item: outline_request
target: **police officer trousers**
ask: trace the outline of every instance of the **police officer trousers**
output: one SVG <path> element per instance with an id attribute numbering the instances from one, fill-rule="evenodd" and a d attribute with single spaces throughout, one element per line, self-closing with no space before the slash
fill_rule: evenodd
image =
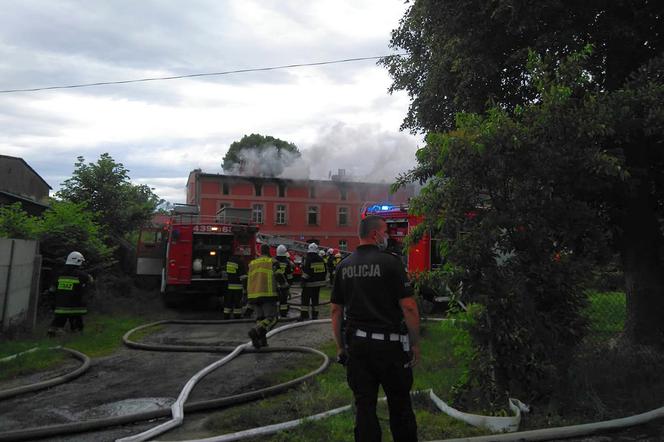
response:
<path id="1" fill-rule="evenodd" d="M 382 341 L 347 335 L 348 358 L 347 367 L 347 381 L 354 395 L 356 409 L 355 442 L 381 442 L 381 430 L 376 413 L 376 408 L 379 385 L 383 387 L 388 401 L 390 428 L 394 442 L 406 442 L 417 441 L 417 426 L 411 402 L 410 392 L 413 382 L 412 368 L 403 366 L 409 362 L 408 354 L 404 352 L 400 342 Z"/>

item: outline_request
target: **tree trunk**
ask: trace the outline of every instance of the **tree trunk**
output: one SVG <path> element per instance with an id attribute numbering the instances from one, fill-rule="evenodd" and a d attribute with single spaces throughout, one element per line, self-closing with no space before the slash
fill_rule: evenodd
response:
<path id="1" fill-rule="evenodd" d="M 664 345 L 664 276 L 659 254 L 659 249 L 662 237 L 654 210 L 654 205 L 647 179 L 642 177 L 630 197 L 625 201 L 623 221 L 623 237 L 622 256 L 626 290 L 627 306 L 627 316 L 625 326 L 626 337 L 634 344 L 651 344 Z"/>

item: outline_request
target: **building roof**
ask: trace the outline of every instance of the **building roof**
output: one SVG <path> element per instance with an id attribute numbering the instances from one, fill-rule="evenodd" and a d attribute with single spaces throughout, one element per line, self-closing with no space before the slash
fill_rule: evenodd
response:
<path id="1" fill-rule="evenodd" d="M 42 203 L 38 201 L 28 198 L 9 192 L 0 190 L 0 194 L 2 194 L 21 201 L 24 202 L 47 208 L 51 207 L 47 204 Z"/>
<path id="2" fill-rule="evenodd" d="M 365 185 L 369 186 L 378 185 L 390 185 L 390 183 L 372 182 L 361 182 L 346 180 L 325 180 L 303 179 L 299 179 L 276 177 L 246 176 L 248 175 L 229 175 L 221 173 L 208 173 L 200 171 L 200 169 L 195 169 L 190 172 L 190 175 L 194 173 L 201 177 L 209 177 L 226 178 L 248 180 L 258 180 L 276 182 L 280 181 L 287 182 L 301 182 L 324 183 L 341 183 L 355 185 Z"/>
<path id="3" fill-rule="evenodd" d="M 0 153 L 0 159 L 5 158 L 9 159 L 18 160 L 21 162 L 31 171 L 52 191 L 52 187 L 34 170 L 23 158 L 6 155 L 1 155 Z"/>

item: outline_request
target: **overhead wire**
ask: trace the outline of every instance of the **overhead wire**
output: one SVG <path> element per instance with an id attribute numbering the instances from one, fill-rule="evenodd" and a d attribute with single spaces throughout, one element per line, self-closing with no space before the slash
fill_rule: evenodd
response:
<path id="1" fill-rule="evenodd" d="M 254 68 L 239 69 L 216 72 L 198 73 L 168 76 L 112 81 L 53 86 L 28 88 L 8 89 L 0 90 L 0 94 L 5 94 L 23 92 L 33 92 L 51 90 L 81 88 L 97 86 L 125 84 L 147 82 L 216 76 L 254 72 L 260 72 L 304 67 L 319 66 L 364 61 L 403 56 L 407 54 L 393 54 L 389 55 L 362 57 L 350 58 L 317 62 L 302 63 Z"/>

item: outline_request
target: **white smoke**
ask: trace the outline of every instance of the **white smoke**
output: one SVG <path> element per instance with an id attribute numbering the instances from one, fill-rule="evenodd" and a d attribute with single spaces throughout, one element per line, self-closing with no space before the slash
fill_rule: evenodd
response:
<path id="1" fill-rule="evenodd" d="M 414 167 L 416 163 L 415 154 L 417 147 L 416 137 L 402 133 L 387 132 L 374 125 L 364 125 L 352 127 L 342 123 L 336 123 L 322 128 L 319 136 L 312 144 L 301 146 L 301 156 L 285 151 L 279 151 L 274 145 L 266 148 L 245 150 L 240 154 L 241 162 L 230 170 L 224 170 L 224 173 L 232 175 L 275 177 L 290 179 L 312 179 L 325 180 L 336 174 L 340 168 L 345 171 L 344 181 L 392 183 L 398 175 Z"/>

